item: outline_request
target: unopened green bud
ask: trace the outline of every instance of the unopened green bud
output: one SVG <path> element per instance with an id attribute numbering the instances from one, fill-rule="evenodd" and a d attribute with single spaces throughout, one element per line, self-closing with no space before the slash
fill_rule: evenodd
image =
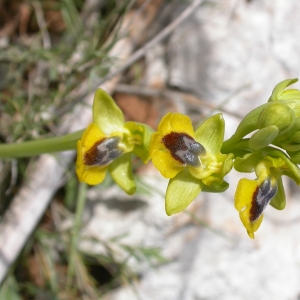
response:
<path id="1" fill-rule="evenodd" d="M 272 103 L 271 103 L 264 108 L 260 114 L 257 121 L 257 127 L 260 129 L 274 125 L 275 126 L 279 129 L 280 134 L 282 134 L 287 131 L 291 128 L 293 127 L 294 121 L 295 118 L 294 113 L 291 108 L 284 104 L 276 102 Z"/>
<path id="2" fill-rule="evenodd" d="M 299 151 L 293 152 L 295 151 L 287 151 L 288 155 L 289 155 L 292 162 L 296 164 L 300 164 L 300 153 Z"/>
<path id="3" fill-rule="evenodd" d="M 300 101 L 300 91 L 295 89 L 291 89 L 287 90 L 283 91 L 283 92 L 280 97 L 279 100 L 285 101 L 292 100 Z"/>
<path id="4" fill-rule="evenodd" d="M 300 143 L 300 131 L 295 132 L 293 135 L 290 136 L 290 140 L 297 143 Z"/>
<path id="5" fill-rule="evenodd" d="M 287 87 L 298 81 L 297 77 L 293 79 L 288 79 L 281 82 L 276 85 L 272 92 L 272 94 L 268 101 L 269 102 L 280 100 L 287 100 L 286 97 L 292 96 L 290 95 L 288 96 L 289 92 L 288 91 L 284 91 Z M 296 90 L 292 90 L 290 91 L 294 91 Z"/>
<path id="6" fill-rule="evenodd" d="M 251 137 L 249 141 L 250 148 L 255 151 L 256 151 L 265 147 L 266 147 L 273 142 L 278 135 L 279 134 L 279 130 L 277 126 L 273 125 L 271 126 L 270 126 L 260 129 L 254 133 Z"/>

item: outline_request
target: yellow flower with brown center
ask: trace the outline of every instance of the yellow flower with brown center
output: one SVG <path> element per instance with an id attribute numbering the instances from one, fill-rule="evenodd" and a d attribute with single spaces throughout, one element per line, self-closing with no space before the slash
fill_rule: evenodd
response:
<path id="1" fill-rule="evenodd" d="M 240 172 L 255 172 L 258 179 L 252 180 L 244 178 L 239 181 L 235 195 L 235 200 L 234 204 L 239 213 L 240 218 L 250 237 L 254 239 L 254 234 L 260 226 L 263 220 L 263 212 L 269 204 L 279 210 L 284 209 L 286 202 L 284 188 L 281 176 L 284 175 L 288 176 L 294 180 L 298 185 L 300 182 L 300 169 L 282 152 L 280 150 L 269 147 L 261 151 L 246 154 L 243 158 L 237 157 L 234 164 L 235 169 Z"/>
<path id="2" fill-rule="evenodd" d="M 77 175 L 80 181 L 93 185 L 99 184 L 103 181 L 108 170 L 115 181 L 123 190 L 129 194 L 133 194 L 136 188 L 132 172 L 131 161 L 131 153 L 139 156 L 145 164 L 149 159 L 148 151 L 149 143 L 152 131 L 147 125 L 134 122 L 124 122 L 124 117 L 122 112 L 111 97 L 107 93 L 100 89 L 98 89 L 95 94 L 93 109 L 93 121 L 84 132 L 81 139 L 77 142 L 77 154 L 76 169 Z"/>
<path id="3" fill-rule="evenodd" d="M 189 117 L 178 113 L 168 113 L 161 121 L 156 132 L 152 136 L 149 151 L 153 163 L 163 176 L 170 179 L 166 195 L 166 211 L 168 215 L 180 212 L 190 204 L 201 191 L 221 192 L 227 189 L 228 185 L 223 179 L 225 175 L 229 172 L 232 166 L 232 154 L 225 155 L 220 152 L 224 136 L 224 119 L 220 113 L 208 119 L 194 132 L 193 126 Z"/>

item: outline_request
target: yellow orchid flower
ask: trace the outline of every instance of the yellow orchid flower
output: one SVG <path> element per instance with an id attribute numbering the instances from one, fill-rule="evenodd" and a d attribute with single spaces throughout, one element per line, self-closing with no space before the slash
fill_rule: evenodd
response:
<path id="1" fill-rule="evenodd" d="M 145 164 L 149 159 L 148 150 L 150 138 L 152 131 L 147 125 L 133 122 L 129 122 L 125 123 L 123 113 L 110 96 L 105 91 L 98 89 L 95 94 L 93 108 L 93 121 L 84 132 L 81 139 L 77 143 L 77 153 L 76 169 L 77 175 L 80 181 L 93 185 L 99 184 L 103 181 L 108 170 L 115 181 L 123 190 L 129 194 L 133 194 L 136 188 L 132 173 L 131 162 L 131 152 L 140 157 Z"/>
<path id="2" fill-rule="evenodd" d="M 177 113 L 168 113 L 161 121 L 156 132 L 152 136 L 149 151 L 153 163 L 163 176 L 170 179 L 166 194 L 166 211 L 168 215 L 180 212 L 190 204 L 201 191 L 221 192 L 227 189 L 228 185 L 223 179 L 225 175 L 229 172 L 232 166 L 232 154 L 225 155 L 220 152 L 224 136 L 224 119 L 220 113 L 208 119 L 194 132 L 190 117 Z"/>

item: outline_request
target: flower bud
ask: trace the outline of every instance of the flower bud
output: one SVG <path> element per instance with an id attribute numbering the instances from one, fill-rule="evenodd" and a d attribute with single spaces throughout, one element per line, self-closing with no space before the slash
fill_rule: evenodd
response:
<path id="1" fill-rule="evenodd" d="M 293 127 L 295 117 L 293 112 L 292 109 L 282 103 L 274 102 L 275 103 L 271 103 L 264 108 L 260 114 L 257 121 L 257 127 L 260 129 L 274 125 L 275 126 L 279 129 L 280 133 L 278 134 L 281 134 L 287 131 L 291 128 Z"/>

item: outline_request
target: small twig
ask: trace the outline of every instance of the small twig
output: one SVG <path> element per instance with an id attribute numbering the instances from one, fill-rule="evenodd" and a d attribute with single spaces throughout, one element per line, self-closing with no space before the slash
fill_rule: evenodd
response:
<path id="1" fill-rule="evenodd" d="M 43 41 L 43 43 L 44 49 L 48 49 L 51 48 L 51 41 L 50 37 L 45 20 L 44 15 L 40 2 L 36 1 L 35 0 L 32 4 L 34 8 L 38 25 L 40 29 Z"/>
<path id="2" fill-rule="evenodd" d="M 114 91 L 129 94 L 133 94 L 142 96 L 161 97 L 171 99 L 179 96 L 181 98 L 185 101 L 192 105 L 199 107 L 199 105 L 215 110 L 219 110 L 224 112 L 237 118 L 242 119 L 242 115 L 228 110 L 224 108 L 219 105 L 212 104 L 202 100 L 195 96 L 187 93 L 175 91 L 168 89 L 158 89 L 147 87 L 135 86 L 123 84 L 118 84 Z"/>
<path id="3" fill-rule="evenodd" d="M 12 191 L 16 184 L 18 175 L 18 161 L 15 159 L 14 158 L 11 162 L 11 179 L 10 184 L 7 190 L 6 189 L 5 195 L 9 195 Z"/>

